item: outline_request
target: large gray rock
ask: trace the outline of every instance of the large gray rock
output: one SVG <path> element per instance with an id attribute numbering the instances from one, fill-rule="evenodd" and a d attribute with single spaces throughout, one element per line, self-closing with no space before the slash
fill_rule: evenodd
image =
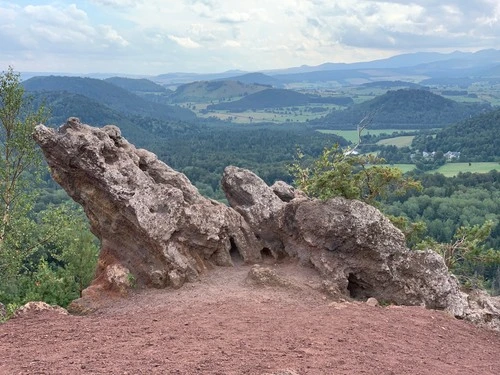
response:
<path id="1" fill-rule="evenodd" d="M 463 316 L 467 305 L 466 300 L 455 277 L 450 275 L 441 257 L 433 251 L 411 251 L 406 248 L 404 235 L 381 213 L 375 208 L 359 201 L 335 198 L 325 202 L 313 199 L 295 198 L 285 204 L 264 181 L 249 171 L 234 167 L 227 167 L 224 172 L 222 185 L 230 203 L 247 221 L 255 232 L 272 252 L 297 258 L 305 265 L 313 265 L 330 284 L 337 288 L 339 293 L 361 299 L 373 297 L 381 301 L 407 305 L 423 305 L 429 308 L 444 309 L 457 316 Z"/>
<path id="2" fill-rule="evenodd" d="M 101 129 L 82 124 L 77 118 L 70 118 L 67 123 L 57 130 L 40 125 L 36 127 L 34 138 L 41 148 L 49 165 L 53 177 L 84 210 L 89 219 L 92 231 L 102 242 L 95 281 L 83 296 L 98 295 L 100 290 L 125 291 L 132 281 L 136 285 L 162 288 L 168 286 L 179 287 L 186 281 L 196 280 L 201 272 L 215 265 L 232 266 L 231 252 L 237 252 L 247 262 L 259 261 L 262 246 L 242 216 L 232 209 L 220 203 L 204 198 L 183 174 L 177 172 L 159 160 L 154 154 L 142 149 L 137 149 L 121 137 L 120 130 L 115 126 L 106 126 Z M 89 307 L 86 301 L 81 301 L 80 307 L 83 312 Z"/>

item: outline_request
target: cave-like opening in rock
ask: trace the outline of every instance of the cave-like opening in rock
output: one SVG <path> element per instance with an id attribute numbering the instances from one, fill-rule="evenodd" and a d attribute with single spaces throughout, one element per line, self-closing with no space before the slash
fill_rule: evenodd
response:
<path id="1" fill-rule="evenodd" d="M 373 296 L 372 289 L 371 285 L 363 280 L 353 273 L 349 273 L 348 280 L 348 284 L 347 288 L 349 292 L 351 298 L 358 299 L 366 299 Z"/>
<path id="2" fill-rule="evenodd" d="M 263 260 L 270 259 L 274 260 L 274 257 L 270 249 L 269 249 L 265 247 L 261 250 L 261 256 Z"/>
<path id="3" fill-rule="evenodd" d="M 230 246 L 231 244 L 230 251 L 230 256 L 234 264 L 240 264 L 244 262 L 244 260 L 240 253 L 239 249 L 234 240 L 231 236 L 230 239 Z"/>

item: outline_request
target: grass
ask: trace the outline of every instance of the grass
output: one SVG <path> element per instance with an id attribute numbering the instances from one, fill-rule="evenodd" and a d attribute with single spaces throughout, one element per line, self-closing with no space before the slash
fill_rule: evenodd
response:
<path id="1" fill-rule="evenodd" d="M 395 146 L 399 148 L 412 146 L 411 145 L 412 141 L 415 137 L 416 136 L 398 136 L 400 137 L 395 137 L 381 140 L 376 143 L 378 145 L 391 146 Z"/>
<path id="2" fill-rule="evenodd" d="M 451 177 L 455 176 L 460 172 L 482 173 L 486 173 L 494 169 L 500 171 L 500 163 L 496 162 L 472 162 L 470 166 L 469 163 L 448 163 L 442 166 L 433 172 L 436 173 L 440 173 L 447 177 Z"/>

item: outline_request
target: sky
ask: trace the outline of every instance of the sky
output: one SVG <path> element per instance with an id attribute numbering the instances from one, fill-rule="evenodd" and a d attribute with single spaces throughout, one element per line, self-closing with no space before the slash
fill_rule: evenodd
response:
<path id="1" fill-rule="evenodd" d="M 16 71 L 83 73 L 113 73 L 151 75 L 174 72 L 214 73 L 230 70 L 256 71 L 326 63 L 369 61 L 406 53 L 422 51 L 452 52 L 456 50 L 469 51 L 500 47 L 500 0 L 229 0 L 140 0 L 8 1 L 0 0 L 0 70 L 5 70 L 10 64 Z"/>

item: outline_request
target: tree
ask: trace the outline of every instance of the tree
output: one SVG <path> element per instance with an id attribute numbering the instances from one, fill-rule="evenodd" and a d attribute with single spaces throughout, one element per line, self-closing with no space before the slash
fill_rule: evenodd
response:
<path id="1" fill-rule="evenodd" d="M 500 267 L 500 251 L 488 248 L 484 244 L 485 240 L 489 237 L 494 226 L 494 222 L 490 220 L 486 220 L 482 225 L 466 226 L 460 227 L 455 233 L 452 241 L 448 243 L 439 243 L 430 238 L 428 238 L 416 246 L 421 249 L 430 248 L 439 253 L 443 258 L 447 266 L 459 279 L 465 285 L 471 287 L 483 287 L 483 280 L 482 276 L 485 272 L 485 268 L 492 268 L 497 274 Z M 494 288 L 495 284 L 490 286 Z"/>
<path id="2" fill-rule="evenodd" d="M 24 90 L 20 83 L 20 77 L 11 67 L 0 75 L 0 300 L 5 304 L 17 305 L 32 300 L 41 300 L 66 306 L 71 300 L 79 297 L 81 292 L 90 282 L 93 276 L 98 253 L 95 239 L 91 234 L 81 209 L 66 201 L 57 205 L 47 205 L 41 210 L 35 210 L 35 200 L 41 187 L 39 177 L 42 171 L 41 163 L 42 159 L 37 146 L 32 138 L 34 127 L 48 118 L 47 113 L 42 105 L 36 111 L 31 108 L 30 99 L 25 96 Z"/>
<path id="3" fill-rule="evenodd" d="M 36 125 L 47 119 L 47 114 L 43 106 L 36 111 L 29 110 L 30 101 L 24 96 L 24 90 L 20 83 L 20 75 L 14 72 L 11 66 L 7 71 L 0 74 L 0 204 L 0 215 L 1 219 L 0 228 L 0 252 L 12 220 L 17 216 L 23 216 L 26 210 L 29 198 L 25 193 L 28 186 L 32 181 L 34 175 L 28 176 L 27 171 L 36 172 L 41 160 L 40 154 L 32 137 L 32 133 Z"/>
<path id="4" fill-rule="evenodd" d="M 308 166 L 304 166 L 303 161 L 304 155 L 298 150 L 296 160 L 292 165 L 290 169 L 297 187 L 304 191 L 308 195 L 322 199 L 327 199 L 337 196 L 342 196 L 349 199 L 357 199 L 370 204 L 375 204 L 377 199 L 383 198 L 390 192 L 403 193 L 410 189 L 421 189 L 420 184 L 411 178 L 404 177 L 401 169 L 381 165 L 385 160 L 372 155 L 357 155 L 355 149 L 343 149 L 336 144 L 330 148 L 325 148 L 322 154 Z"/>

